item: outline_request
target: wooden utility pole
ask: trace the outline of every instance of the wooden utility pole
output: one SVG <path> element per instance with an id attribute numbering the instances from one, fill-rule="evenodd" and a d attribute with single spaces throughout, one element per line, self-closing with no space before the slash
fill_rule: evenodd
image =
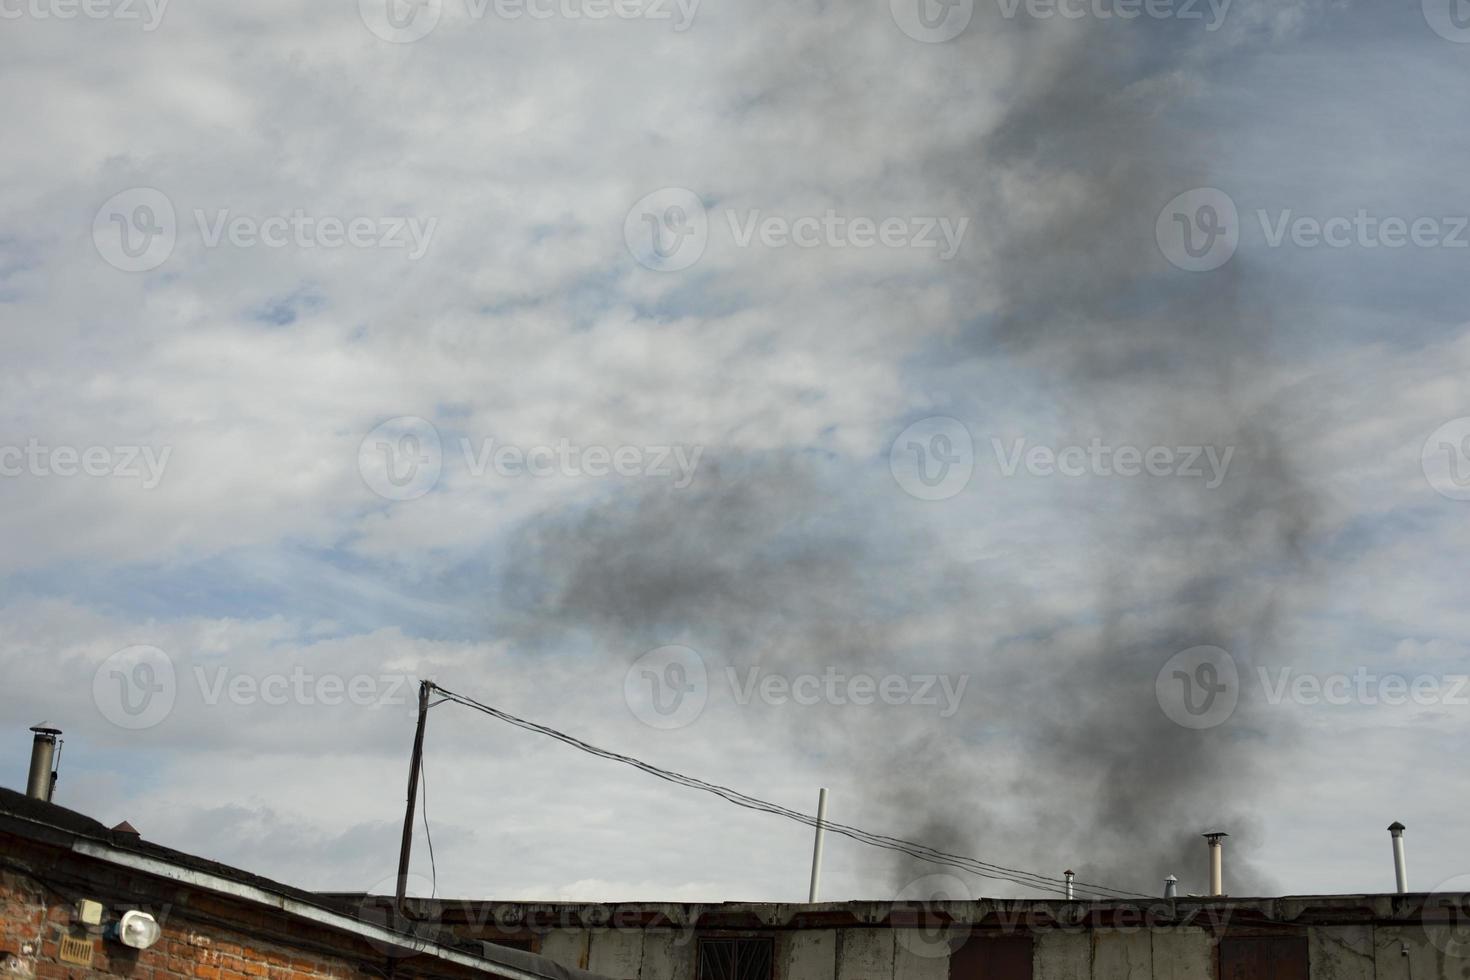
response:
<path id="1" fill-rule="evenodd" d="M 430 692 L 434 685 L 429 681 L 420 681 L 417 726 L 411 757 L 406 806 L 396 884 L 395 911 L 400 915 L 404 914 L 404 907 L 411 852 L 414 818 Z"/>

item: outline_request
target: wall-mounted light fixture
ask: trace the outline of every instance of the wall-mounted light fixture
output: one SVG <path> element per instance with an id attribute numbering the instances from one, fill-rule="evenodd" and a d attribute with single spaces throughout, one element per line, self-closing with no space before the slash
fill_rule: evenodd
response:
<path id="1" fill-rule="evenodd" d="M 137 949 L 147 949 L 156 943 L 161 935 L 161 929 L 154 917 L 147 913 L 136 910 L 130 910 L 123 913 L 117 921 L 108 925 L 104 932 L 105 938 L 119 942 L 126 946 Z"/>

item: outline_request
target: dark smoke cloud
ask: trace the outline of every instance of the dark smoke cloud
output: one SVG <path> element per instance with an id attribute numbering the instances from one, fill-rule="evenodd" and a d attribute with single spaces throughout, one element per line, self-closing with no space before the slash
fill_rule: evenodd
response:
<path id="1" fill-rule="evenodd" d="M 1219 49 L 1219 40 L 1190 40 L 1173 27 L 1142 24 L 1142 31 L 1090 28 L 1043 40 L 1041 30 L 1018 42 L 1032 48 L 1005 118 L 972 147 L 936 169 L 941 179 L 964 180 L 964 159 L 972 160 L 985 210 L 1001 218 L 975 279 L 988 285 L 988 310 L 970 339 L 980 357 L 991 351 L 1042 366 L 1039 370 L 1080 435 L 1121 431 L 1146 444 L 1235 446 L 1239 468 L 1217 492 L 1199 493 L 1162 485 L 1130 486 L 1126 510 L 1154 530 L 1095 560 L 1096 634 L 1063 654 L 1069 667 L 1046 712 L 1026 725 L 1032 772 L 1074 787 L 1067 809 L 1077 817 L 1069 862 L 1085 878 L 1155 892 L 1161 866 L 1200 888 L 1201 830 L 1229 829 L 1233 834 L 1229 885 L 1234 892 L 1268 892 L 1274 884 L 1248 862 L 1262 823 L 1249 804 L 1268 773 L 1260 741 L 1240 737 L 1246 711 L 1235 725 L 1203 732 L 1182 731 L 1160 713 L 1148 684 L 1169 654 L 1200 644 L 1218 645 L 1255 664 L 1280 655 L 1281 576 L 1303 568 L 1313 524 L 1314 494 L 1282 444 L 1280 408 L 1263 382 L 1272 364 L 1272 338 L 1283 328 L 1267 301 L 1253 295 L 1243 262 L 1208 275 L 1182 274 L 1166 266 L 1154 243 L 1153 222 L 1163 204 L 1180 191 L 1219 180 L 1201 161 L 1206 151 L 1165 121 L 1188 104 L 1194 73 Z M 1162 558 L 1171 560 L 1174 582 L 1137 576 L 1137 569 Z"/>
<path id="2" fill-rule="evenodd" d="M 1056 407 L 1064 431 L 1040 434 L 1085 444 L 1092 435 L 1135 445 L 1235 447 L 1230 476 L 1217 491 L 1168 481 L 1098 485 L 1057 518 L 1076 534 L 1077 555 L 1034 554 L 1035 562 L 1083 561 L 1087 616 L 1069 620 L 991 563 L 959 561 L 913 521 L 910 500 L 823 457 L 710 450 L 696 484 L 685 491 L 643 488 L 577 518 L 528 529 L 513 551 L 510 593 L 521 597 L 525 639 L 545 644 L 570 631 L 585 631 L 618 656 L 677 641 L 735 662 L 817 672 L 830 663 L 861 669 L 966 671 L 973 678 L 962 711 L 943 722 L 899 711 L 787 713 L 792 743 L 814 746 L 871 787 L 862 811 L 885 831 L 1008 864 L 1158 894 L 1164 874 L 1178 874 L 1184 892 L 1204 890 L 1204 830 L 1230 831 L 1227 886 L 1236 895 L 1278 888 L 1248 858 L 1268 822 L 1256 808 L 1270 771 L 1264 731 L 1250 706 L 1249 667 L 1286 655 L 1286 614 L 1298 598 L 1314 531 L 1314 490 L 1292 464 L 1282 407 L 1269 381 L 1280 322 L 1242 261 L 1206 276 L 1172 270 L 1154 247 L 1154 217 L 1177 192 L 1212 183 L 1207 151 L 1169 125 L 1188 106 L 1217 38 L 1190 36 L 1177 25 L 986 22 L 977 4 L 977 23 L 940 57 L 951 80 L 985 70 L 983 54 L 1005 45 L 1016 71 L 1003 82 L 1005 111 L 987 125 L 939 116 L 933 124 L 979 135 L 929 151 L 913 167 L 937 201 L 967 201 L 985 235 L 945 280 L 965 323 L 913 323 L 935 375 L 950 380 L 966 364 L 1006 362 L 1037 383 Z M 1204 732 L 1181 729 L 1160 711 L 1153 686 L 1159 669 L 1174 652 L 1206 643 L 1223 647 L 1239 658 L 1248 692 L 1231 723 Z M 891 863 L 895 887 L 940 868 L 875 852 L 870 860 Z M 805 66 L 835 62 L 841 40 L 828 38 L 799 51 Z M 986 881 L 976 892 L 1014 895 L 1015 886 Z"/>
<path id="3" fill-rule="evenodd" d="M 844 649 L 855 642 L 877 651 L 887 648 L 870 618 L 888 603 L 870 604 L 885 571 L 872 533 L 854 512 L 838 484 L 805 458 L 788 453 L 732 454 L 703 463 L 694 485 L 684 490 L 657 487 L 611 502 L 571 521 L 556 520 L 532 527 L 513 547 L 510 588 L 527 596 L 532 610 L 525 627 L 530 638 L 556 630 L 588 629 L 632 644 L 677 642 L 690 637 L 720 649 L 768 651 L 795 646 L 813 630 L 829 637 L 815 651 Z"/>

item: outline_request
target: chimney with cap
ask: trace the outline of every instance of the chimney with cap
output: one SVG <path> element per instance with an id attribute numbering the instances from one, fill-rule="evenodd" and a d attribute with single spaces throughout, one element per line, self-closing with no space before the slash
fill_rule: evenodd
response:
<path id="1" fill-rule="evenodd" d="M 1178 881 L 1177 877 L 1171 874 L 1164 880 L 1164 899 L 1173 899 L 1177 898 L 1177 887 Z"/>
<path id="2" fill-rule="evenodd" d="M 1065 898 L 1070 901 L 1074 899 L 1074 873 L 1070 868 L 1064 872 L 1065 884 Z"/>
<path id="3" fill-rule="evenodd" d="M 27 784 L 27 797 L 49 803 L 52 798 L 57 777 L 53 764 L 59 739 L 62 733 L 60 729 L 50 726 L 46 721 L 33 726 L 30 730 L 34 735 Z"/>
<path id="4" fill-rule="evenodd" d="M 1403 833 L 1406 828 L 1402 823 L 1396 821 L 1387 828 L 1391 833 L 1395 867 L 1396 886 L 1398 894 L 1406 894 L 1408 890 L 1406 863 L 1403 839 Z"/>
<path id="5" fill-rule="evenodd" d="M 1214 897 L 1223 896 L 1223 864 L 1222 860 L 1223 840 L 1229 834 L 1222 832 L 1211 832 L 1203 835 L 1209 843 L 1210 853 L 1210 884 L 1209 895 Z"/>

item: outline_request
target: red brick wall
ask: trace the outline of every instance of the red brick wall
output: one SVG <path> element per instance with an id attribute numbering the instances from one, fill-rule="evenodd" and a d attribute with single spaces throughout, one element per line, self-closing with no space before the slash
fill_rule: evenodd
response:
<path id="1" fill-rule="evenodd" d="M 0 923 L 3 933 L 0 951 L 16 954 L 1 975 L 18 980 L 87 980 L 104 977 L 126 977 L 137 980 L 345 980 L 359 972 L 355 963 L 252 938 L 216 926 L 188 922 L 185 912 L 140 904 L 160 922 L 163 937 L 147 950 L 133 950 L 102 938 L 99 929 L 74 924 L 73 904 L 63 896 L 49 893 L 40 883 L 13 871 L 0 872 Z M 89 969 L 59 959 L 60 941 L 64 934 L 87 938 L 93 949 L 93 961 Z"/>
<path id="2" fill-rule="evenodd" d="M 40 886 L 9 872 L 0 872 L 0 955 L 11 954 L 0 967 L 0 972 L 13 977 L 20 973 L 33 972 L 35 963 L 40 954 L 46 910 L 44 895 Z"/>
<path id="3" fill-rule="evenodd" d="M 453 980 L 495 980 L 493 975 L 422 955 L 396 958 L 358 937 L 289 916 L 276 909 L 134 873 L 69 852 L 0 833 L 0 980 L 102 980 L 109 977 L 145 980 L 380 980 L 390 972 L 398 980 L 424 975 Z M 162 929 L 161 939 L 148 950 L 135 950 L 102 938 L 100 927 L 84 927 L 75 921 L 74 902 L 83 897 L 104 903 L 104 923 L 113 919 L 119 910 L 135 908 L 152 914 Z M 84 938 L 91 943 L 93 960 L 89 968 L 60 960 L 60 941 L 65 934 Z"/>

